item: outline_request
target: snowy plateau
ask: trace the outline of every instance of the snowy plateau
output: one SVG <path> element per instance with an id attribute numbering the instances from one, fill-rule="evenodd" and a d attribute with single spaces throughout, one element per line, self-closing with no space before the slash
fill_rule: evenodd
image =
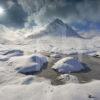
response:
<path id="1" fill-rule="evenodd" d="M 59 19 L 57 19 L 42 28 L 40 26 L 30 29 L 25 28 L 21 29 L 18 29 L 8 28 L 2 25 L 0 25 L 0 100 L 100 100 L 100 45 L 100 38 L 99 34 L 93 35 L 93 37 L 91 37 L 85 38 L 83 34 L 79 33 L 73 28 L 69 25 L 66 24 Z"/>

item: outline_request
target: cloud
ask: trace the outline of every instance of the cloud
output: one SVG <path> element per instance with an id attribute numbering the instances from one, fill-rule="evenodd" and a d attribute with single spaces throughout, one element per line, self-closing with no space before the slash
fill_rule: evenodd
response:
<path id="1" fill-rule="evenodd" d="M 62 19 L 63 20 L 67 22 L 70 22 L 76 20 L 81 20 L 85 19 L 97 21 L 100 21 L 100 9 L 99 4 L 100 6 L 100 0 L 18 0 L 18 3 L 23 7 L 24 11 L 28 13 L 29 17 L 28 16 L 28 20 L 34 20 L 39 23 L 46 23 L 50 21 L 51 20 L 52 20 L 57 17 Z"/>
<path id="2" fill-rule="evenodd" d="M 2 24 L 10 27 L 11 26 L 16 27 L 20 27 L 24 26 L 24 25 L 27 15 L 24 11 L 22 7 L 22 6 L 17 3 L 17 0 L 0 0 L 0 6 L 4 8 L 5 10 L 5 15 L 0 16 L 0 24 Z"/>
<path id="3" fill-rule="evenodd" d="M 52 20 L 56 19 L 54 18 L 59 18 L 68 23 L 70 23 L 76 21 L 88 20 L 96 22 L 99 21 L 100 23 L 100 0 L 0 0 L 0 4 L 3 6 L 8 10 L 9 20 L 13 21 L 8 23 L 13 23 L 21 25 L 25 23 L 26 26 L 30 25 L 41 24 L 46 24 Z M 17 19 L 21 18 L 20 19 L 20 20 Z M 8 20 L 7 18 L 6 22 Z"/>

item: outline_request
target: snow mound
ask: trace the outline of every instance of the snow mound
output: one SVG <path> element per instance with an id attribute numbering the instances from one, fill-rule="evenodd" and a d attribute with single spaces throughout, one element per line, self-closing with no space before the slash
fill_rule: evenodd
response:
<path id="1" fill-rule="evenodd" d="M 34 72 L 40 71 L 43 67 L 44 69 L 45 64 L 48 62 L 46 57 L 42 55 L 38 54 L 34 54 L 30 56 L 25 55 L 27 56 L 14 57 L 10 58 L 8 62 L 8 65 L 13 66 L 14 70 L 17 70 L 17 72 L 25 74 L 32 74 Z"/>
<path id="2" fill-rule="evenodd" d="M 27 85 L 12 85 L 2 86 L 0 89 L 0 99 L 3 100 L 100 100 L 100 81 L 96 81 L 85 84 L 80 84 L 72 83 L 63 85 L 55 86 L 50 85 L 48 82 L 44 81 L 42 82 L 34 82 L 33 84 Z"/>
<path id="3" fill-rule="evenodd" d="M 23 55 L 23 51 L 19 50 L 10 50 L 6 52 L 2 55 L 7 55 L 9 57 L 18 56 L 22 56 Z"/>
<path id="4" fill-rule="evenodd" d="M 67 57 L 65 58 L 64 58 L 60 60 L 56 63 L 54 65 L 52 68 L 56 70 L 61 73 L 66 73 L 73 72 L 77 72 L 83 70 L 84 68 L 80 62 L 72 57 Z"/>
<path id="5" fill-rule="evenodd" d="M 23 51 L 19 50 L 4 50 L 6 51 L 2 51 L 0 55 L 0 61 L 6 61 L 12 57 L 17 56 L 22 56 L 23 55 Z"/>

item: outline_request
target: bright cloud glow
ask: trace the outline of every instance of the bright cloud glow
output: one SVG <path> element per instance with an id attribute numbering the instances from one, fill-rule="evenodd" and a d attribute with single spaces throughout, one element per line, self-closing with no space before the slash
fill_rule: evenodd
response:
<path id="1" fill-rule="evenodd" d="M 4 14 L 4 10 L 1 6 L 0 8 L 0 15 L 3 15 Z"/>

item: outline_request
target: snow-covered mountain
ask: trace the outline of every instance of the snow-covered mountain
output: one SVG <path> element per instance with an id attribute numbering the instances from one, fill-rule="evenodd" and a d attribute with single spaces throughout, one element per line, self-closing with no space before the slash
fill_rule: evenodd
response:
<path id="1" fill-rule="evenodd" d="M 44 30 L 41 31 L 35 34 L 32 34 L 27 37 L 30 38 L 38 38 L 44 36 L 53 36 L 60 37 L 58 36 L 63 37 L 67 37 L 65 38 L 70 37 L 81 37 L 78 33 L 71 28 L 72 27 L 66 24 L 62 21 L 59 19 L 55 19 L 55 20 L 47 25 Z"/>
<path id="2" fill-rule="evenodd" d="M 62 21 L 60 19 L 56 19 L 48 25 L 47 26 L 46 30 L 48 31 L 46 32 L 53 34 L 51 35 L 60 36 L 64 36 L 71 37 L 69 36 L 76 37 L 81 37 L 71 28 L 72 27 L 66 24 Z"/>

